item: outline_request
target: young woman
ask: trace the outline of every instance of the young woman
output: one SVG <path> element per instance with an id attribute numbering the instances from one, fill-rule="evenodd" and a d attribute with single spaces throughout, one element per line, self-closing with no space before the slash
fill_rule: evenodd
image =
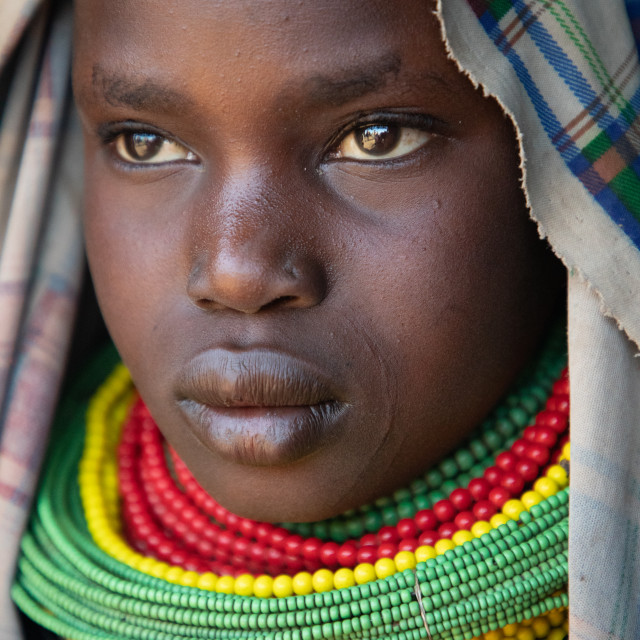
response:
<path id="1" fill-rule="evenodd" d="M 117 369 L 88 408 L 84 455 L 77 465 L 84 429 L 58 430 L 31 530 L 26 535 L 13 598 L 29 617 L 63 637 L 399 637 L 565 637 L 566 577 L 571 574 L 573 637 L 635 637 L 637 622 L 633 488 L 623 474 L 635 464 L 638 368 L 634 345 L 598 308 L 602 306 L 633 339 L 640 324 L 633 301 L 638 280 L 637 141 L 634 125 L 638 69 L 622 4 L 617 7 L 612 34 L 596 30 L 598 13 L 539 3 L 401 3 L 185 2 L 169 5 L 125 0 L 116 6 L 85 0 L 75 4 L 74 92 L 85 135 L 85 231 L 90 268 L 104 320 L 140 395 L 132 398 L 128 375 Z M 592 540 L 613 544 L 605 557 L 574 552 L 567 567 L 567 379 L 561 373 L 564 349 L 550 328 L 564 282 L 560 263 L 538 236 L 542 231 L 568 266 L 572 424 L 581 458 L 571 464 L 572 499 L 578 513 L 570 530 L 579 550 Z M 608 590 L 616 601 L 592 614 L 591 604 Z M 615 33 L 604 60 L 595 51 Z"/>

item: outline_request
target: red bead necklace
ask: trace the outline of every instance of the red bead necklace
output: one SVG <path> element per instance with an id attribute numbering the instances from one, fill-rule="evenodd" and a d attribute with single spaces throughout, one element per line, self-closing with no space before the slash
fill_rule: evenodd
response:
<path id="1" fill-rule="evenodd" d="M 163 438 L 141 399 L 137 402 L 125 424 L 118 452 L 118 460 L 124 531 L 131 545 L 138 551 L 174 565 L 200 572 L 211 571 L 220 575 L 296 573 L 304 570 L 313 572 L 321 568 L 353 567 L 361 563 L 374 563 L 381 558 L 392 558 L 400 551 L 414 551 L 420 545 L 434 545 L 438 540 L 451 537 L 458 530 L 468 530 L 477 520 L 488 520 L 510 499 L 520 494 L 539 476 L 540 470 L 556 459 L 567 437 L 569 401 L 566 370 L 555 384 L 545 407 L 537 416 L 534 425 L 525 428 L 521 436 L 509 449 L 498 454 L 482 476 L 471 480 L 466 487 L 453 490 L 448 498 L 436 502 L 432 508 L 419 511 L 414 517 L 400 520 L 396 526 L 384 526 L 380 530 L 343 543 L 303 537 L 279 526 L 243 518 L 228 511 L 203 490 L 174 451 L 170 452 L 177 483 L 169 467 Z"/>

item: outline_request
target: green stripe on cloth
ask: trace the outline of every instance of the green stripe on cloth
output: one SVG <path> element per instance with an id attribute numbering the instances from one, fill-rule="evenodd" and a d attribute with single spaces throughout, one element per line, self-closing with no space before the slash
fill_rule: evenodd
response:
<path id="1" fill-rule="evenodd" d="M 496 20 L 499 21 L 503 18 L 505 14 L 509 12 L 512 8 L 510 0 L 494 0 L 489 3 L 489 10 Z"/>
<path id="2" fill-rule="evenodd" d="M 619 197 L 629 209 L 635 217 L 640 219 L 640 180 L 634 171 L 627 167 L 621 171 L 609 182 L 609 186 Z"/>
<path id="3" fill-rule="evenodd" d="M 593 71 L 607 98 L 621 110 L 628 106 L 630 102 L 626 101 L 617 87 L 598 53 L 580 23 L 575 17 L 573 13 L 562 0 L 558 0 L 556 4 L 562 11 L 568 22 L 563 17 L 554 5 L 549 7 L 549 12 L 556 20 L 571 41 L 581 53 L 584 59 Z"/>
<path id="4" fill-rule="evenodd" d="M 612 147 L 613 143 L 612 141 L 606 132 L 602 131 L 590 142 L 583 148 L 583 155 L 592 163 L 593 163 Z"/>

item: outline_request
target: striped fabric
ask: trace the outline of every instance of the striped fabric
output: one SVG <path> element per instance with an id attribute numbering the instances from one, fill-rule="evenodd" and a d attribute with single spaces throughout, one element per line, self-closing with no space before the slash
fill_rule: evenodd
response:
<path id="1" fill-rule="evenodd" d="M 450 51 L 462 68 L 491 95 L 495 96 L 515 121 L 519 134 L 527 195 L 535 221 L 569 269 L 569 350 L 572 404 L 571 414 L 570 603 L 570 637 L 574 640 L 638 640 L 640 636 L 640 384 L 640 114 L 640 72 L 636 39 L 640 31 L 640 2 L 573 0 L 441 0 L 439 6 Z"/>
<path id="2" fill-rule="evenodd" d="M 522 1 L 490 0 L 468 0 L 470 5 L 487 34 L 501 53 L 508 59 L 534 107 L 547 136 L 570 170 L 638 248 L 640 248 L 640 130 L 640 93 L 637 49 L 634 41 L 629 40 L 625 54 L 609 71 L 579 19 L 567 2 L 544 0 Z M 524 63 L 531 58 L 531 48 L 539 60 L 545 59 L 546 64 L 533 65 Z"/>
<path id="3" fill-rule="evenodd" d="M 0 640 L 18 640 L 19 634 L 9 592 L 18 545 L 29 510 L 46 441 L 47 432 L 56 401 L 74 315 L 82 265 L 82 251 L 79 220 L 81 140 L 68 126 L 71 19 L 70 10 L 47 11 L 44 2 L 21 0 L 0 0 L 0 86 L 10 86 L 7 100 L 0 108 L 0 345 L 0 587 Z M 3 63 L 11 62 L 2 73 Z"/>

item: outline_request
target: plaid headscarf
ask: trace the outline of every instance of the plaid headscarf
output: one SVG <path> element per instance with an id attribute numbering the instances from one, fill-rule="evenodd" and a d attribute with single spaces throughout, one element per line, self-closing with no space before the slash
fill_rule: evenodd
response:
<path id="1" fill-rule="evenodd" d="M 636 36 L 640 35 L 640 2 L 570 0 L 441 0 L 439 7 L 450 52 L 469 76 L 497 99 L 514 119 L 519 133 L 527 196 L 538 227 L 568 268 L 569 360 L 571 383 L 571 475 L 569 545 L 570 636 L 572 640 L 640 639 L 640 358 L 637 351 L 640 344 L 640 72 Z"/>
<path id="2" fill-rule="evenodd" d="M 571 419 L 570 608 L 572 640 L 640 639 L 640 356 L 640 150 L 640 72 L 633 30 L 640 35 L 640 0 L 470 0 L 439 0 L 438 9 L 449 51 L 468 75 L 498 100 L 515 121 L 519 135 L 527 196 L 535 221 L 569 271 L 569 346 L 571 377 Z M 79 146 L 77 129 L 68 118 L 70 35 L 70 14 L 63 8 L 54 9 L 45 0 L 0 0 L 0 166 L 0 399 L 0 640 L 20 639 L 8 593 L 18 544 L 32 497 L 65 360 L 81 273 Z"/>

